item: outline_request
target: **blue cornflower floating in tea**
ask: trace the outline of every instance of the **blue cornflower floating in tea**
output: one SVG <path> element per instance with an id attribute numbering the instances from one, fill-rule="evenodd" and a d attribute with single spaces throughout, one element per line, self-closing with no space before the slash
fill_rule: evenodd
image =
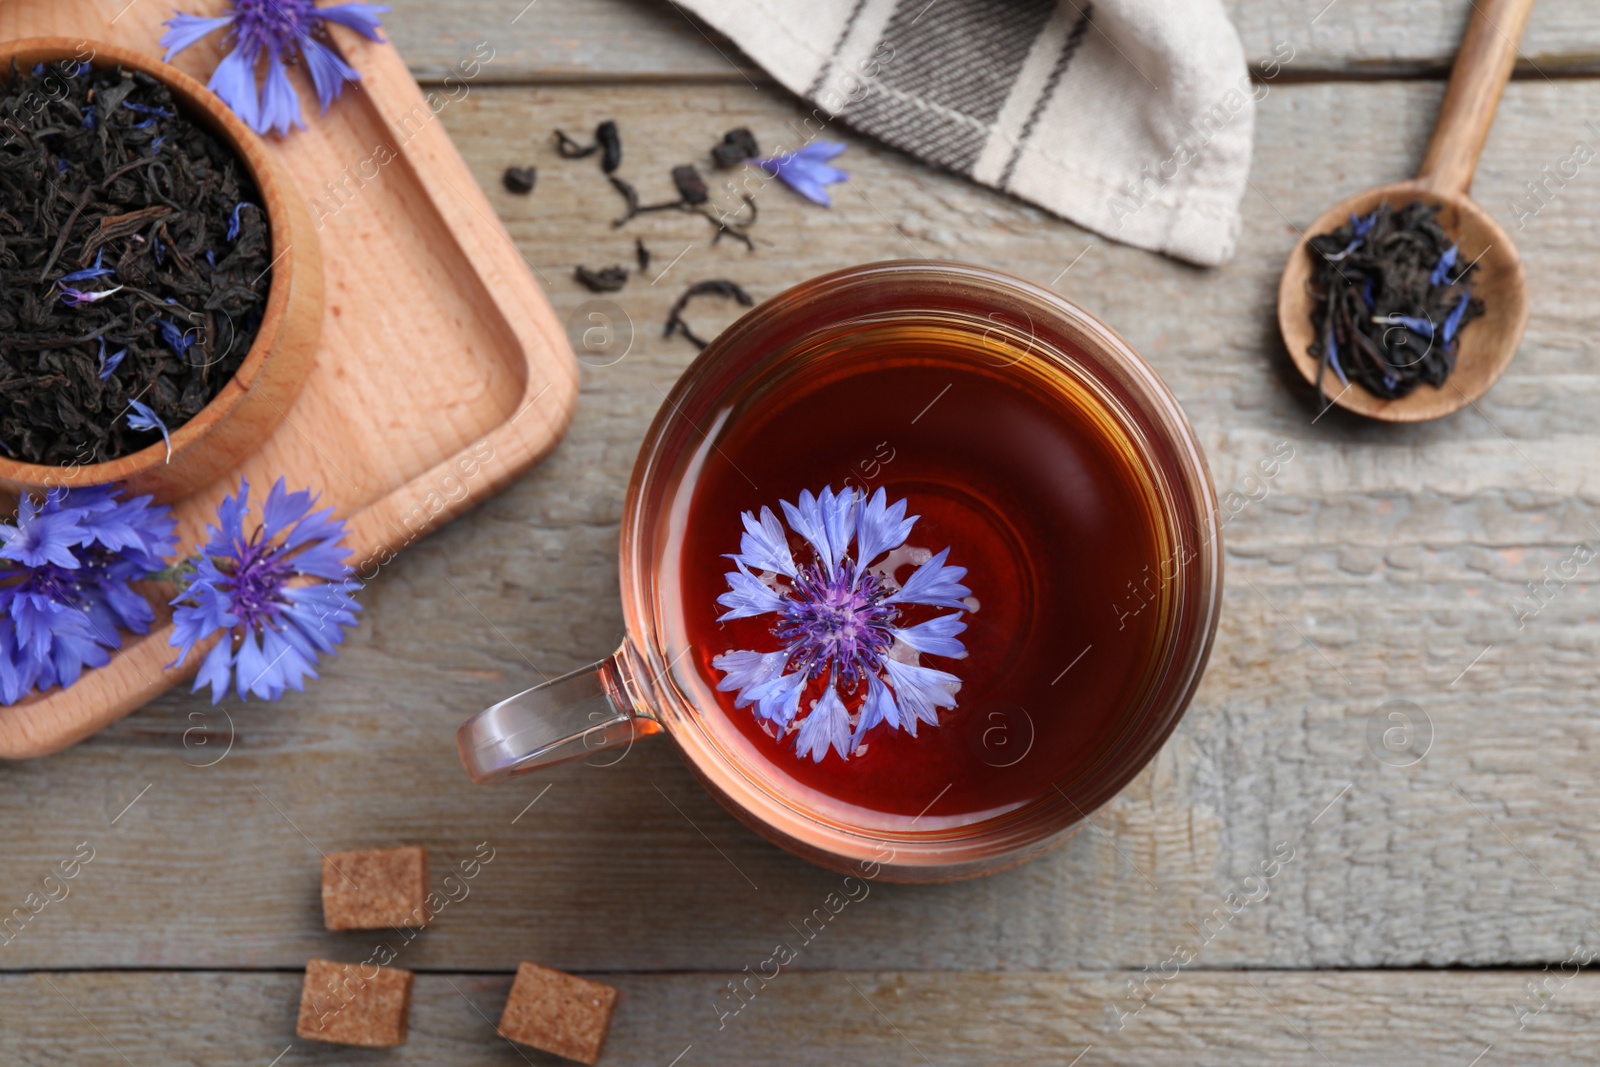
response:
<path id="1" fill-rule="evenodd" d="M 778 154 L 768 158 L 755 161 L 760 168 L 783 181 L 812 202 L 825 206 L 831 206 L 831 200 L 825 186 L 848 180 L 848 173 L 826 162 L 843 152 L 847 146 L 839 142 L 813 141 L 797 151 Z"/>
<path id="2" fill-rule="evenodd" d="M 232 48 L 219 64 L 207 86 L 258 133 L 288 134 L 292 126 L 303 126 L 298 95 L 288 76 L 285 60 L 298 53 L 306 65 L 324 113 L 342 91 L 344 83 L 358 81 L 361 76 L 319 38 L 328 21 L 345 26 L 379 42 L 380 15 L 389 7 L 349 1 L 318 8 L 312 0 L 234 0 L 231 15 L 209 17 L 180 13 L 164 23 L 169 30 L 161 39 L 167 61 L 217 30 L 227 29 Z M 267 57 L 264 81 L 258 89 L 256 70 L 261 56 Z"/>
<path id="3" fill-rule="evenodd" d="M 905 545 L 919 516 L 906 516 L 907 500 L 889 505 L 881 487 L 869 500 L 852 488 L 836 495 L 829 486 L 819 494 L 803 491 L 795 504 L 779 501 L 789 528 L 805 540 L 799 558 L 790 547 L 788 532 L 769 507 L 741 514 L 744 529 L 739 552 L 729 556 L 738 569 L 727 574 L 728 591 L 719 596 L 720 622 L 773 614 L 771 633 L 782 645 L 772 651 L 736 650 L 714 657 L 712 666 L 725 674 L 717 689 L 737 692 L 736 704 L 784 731 L 798 721 L 796 754 L 821 762 L 831 748 L 846 759 L 879 723 L 915 736 L 918 723 L 938 725 L 938 709 L 955 707 L 960 681 L 954 674 L 919 663 L 921 655 L 961 659 L 967 652 L 959 639 L 970 590 L 961 583 L 967 569 L 947 564 L 948 548 L 925 558 L 901 585 L 894 570 L 912 561 L 895 550 L 919 554 Z M 957 610 L 910 625 L 903 615 L 913 605 Z M 802 697 L 816 694 L 808 711 L 801 716 Z"/>
<path id="4" fill-rule="evenodd" d="M 273 486 L 261 510 L 261 520 L 248 535 L 244 523 L 249 510 L 249 483 L 242 479 L 238 493 L 224 499 L 197 557 L 184 567 L 185 588 L 174 600 L 172 645 L 180 650 L 175 666 L 180 665 L 197 643 L 221 631 L 224 636 L 204 658 L 192 689 L 210 685 L 214 703 L 220 700 L 232 683 L 242 700 L 249 694 L 271 701 L 288 689 L 301 690 L 306 677 L 316 677 L 314 665 L 322 654 L 333 654 L 360 609 L 352 595 L 361 585 L 352 579 L 342 521 L 332 519 L 332 508 L 314 511 L 317 500 L 309 491 L 288 492 L 281 477 Z"/>
<path id="5" fill-rule="evenodd" d="M 102 667 L 121 644 L 121 630 L 145 634 L 155 618 L 151 607 L 129 584 L 159 573 L 176 542 L 170 510 L 143 496 L 121 501 L 115 488 L 96 486 L 53 490 L 40 501 L 23 494 L 14 524 L 0 523 L 0 703 L 9 705 L 33 691 L 74 684 L 86 667 Z"/>

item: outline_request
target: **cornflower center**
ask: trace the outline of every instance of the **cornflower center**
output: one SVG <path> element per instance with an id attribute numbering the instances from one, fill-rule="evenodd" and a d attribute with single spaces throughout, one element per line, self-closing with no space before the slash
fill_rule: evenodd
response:
<path id="1" fill-rule="evenodd" d="M 853 581 L 850 565 L 842 562 L 831 577 L 816 565 L 804 567 L 794 581 L 774 633 L 787 643 L 791 665 L 811 679 L 832 667 L 848 688 L 856 686 L 867 674 L 877 671 L 893 642 L 890 626 L 898 614 L 894 606 L 882 603 L 889 594 L 877 576 L 868 571 Z"/>
<path id="2" fill-rule="evenodd" d="M 241 40 L 260 46 L 280 47 L 296 37 L 308 35 L 319 21 L 313 0 L 236 0 L 234 18 L 236 31 Z"/>
<path id="3" fill-rule="evenodd" d="M 217 561 L 219 568 L 231 578 L 230 598 L 232 611 L 248 631 L 259 632 L 265 622 L 275 619 L 287 602 L 281 594 L 290 574 L 288 560 L 277 547 L 260 544 L 262 529 L 258 527 L 241 559 L 230 567 L 231 561 Z"/>

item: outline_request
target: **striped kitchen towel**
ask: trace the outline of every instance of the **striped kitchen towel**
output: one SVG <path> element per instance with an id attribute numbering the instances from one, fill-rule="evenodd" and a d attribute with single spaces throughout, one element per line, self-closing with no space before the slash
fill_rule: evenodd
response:
<path id="1" fill-rule="evenodd" d="M 1023 198 L 1108 237 L 1207 266 L 1231 258 L 1240 226 L 1239 206 L 1247 182 L 1257 90 L 1250 81 L 1242 46 L 1219 0 L 804 0 L 681 0 L 684 5 L 727 36 L 780 82 L 815 105 L 805 136 L 813 137 L 835 119 L 935 165 Z"/>

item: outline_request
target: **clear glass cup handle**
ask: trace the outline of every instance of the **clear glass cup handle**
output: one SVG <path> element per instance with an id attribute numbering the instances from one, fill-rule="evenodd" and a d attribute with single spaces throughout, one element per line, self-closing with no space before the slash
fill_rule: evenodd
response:
<path id="1" fill-rule="evenodd" d="M 458 752 L 470 778 L 480 784 L 526 773 L 545 766 L 581 759 L 660 730 L 658 722 L 635 700 L 626 676 L 625 647 L 606 659 L 544 683 L 497 703 L 462 723 L 456 734 Z"/>

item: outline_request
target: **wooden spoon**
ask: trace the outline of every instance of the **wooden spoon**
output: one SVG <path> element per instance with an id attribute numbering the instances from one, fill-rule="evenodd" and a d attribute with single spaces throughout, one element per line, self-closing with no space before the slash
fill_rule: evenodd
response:
<path id="1" fill-rule="evenodd" d="M 1515 355 L 1528 318 L 1528 297 L 1524 266 L 1508 234 L 1467 194 L 1503 89 L 1510 76 L 1533 0 L 1475 0 L 1431 140 L 1416 179 L 1369 189 L 1333 207 L 1303 231 L 1288 260 L 1280 282 L 1278 308 L 1280 330 L 1291 358 L 1309 383 L 1316 385 L 1321 361 L 1307 351 L 1313 342 L 1310 238 L 1331 231 L 1387 201 L 1397 210 L 1414 200 L 1439 205 L 1439 224 L 1459 243 L 1459 263 L 1477 263 L 1473 292 L 1484 301 L 1485 313 L 1461 331 L 1455 369 L 1440 388 L 1422 384 L 1403 399 L 1381 399 L 1355 383 L 1345 387 L 1330 370 L 1321 385 L 1328 400 L 1358 414 L 1389 422 L 1418 422 L 1446 416 L 1477 400 L 1494 384 Z"/>

